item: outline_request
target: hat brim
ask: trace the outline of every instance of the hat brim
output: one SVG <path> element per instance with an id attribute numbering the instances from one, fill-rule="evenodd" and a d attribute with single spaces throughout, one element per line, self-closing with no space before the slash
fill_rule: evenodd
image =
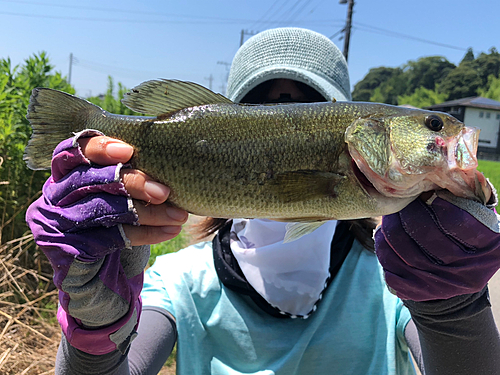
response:
<path id="1" fill-rule="evenodd" d="M 326 100 L 331 101 L 334 99 L 338 101 L 347 101 L 351 100 L 350 93 L 347 95 L 338 90 L 338 89 L 327 80 L 320 76 L 307 70 L 298 67 L 272 66 L 268 66 L 257 70 L 246 79 L 246 81 L 241 84 L 238 91 L 234 92 L 232 97 L 229 98 L 235 102 L 238 102 L 255 87 L 264 82 L 274 79 L 289 79 L 301 82 L 311 87 L 324 96 Z"/>

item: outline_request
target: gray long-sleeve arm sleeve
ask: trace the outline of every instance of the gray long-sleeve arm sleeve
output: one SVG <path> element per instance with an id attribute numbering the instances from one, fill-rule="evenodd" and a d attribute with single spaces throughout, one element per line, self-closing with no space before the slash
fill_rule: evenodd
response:
<path id="1" fill-rule="evenodd" d="M 423 374 L 428 375 L 440 374 L 441 375 L 500 374 L 500 336 L 494 320 L 489 300 L 487 287 L 480 292 L 468 295 L 457 296 L 448 300 L 421 302 L 405 301 L 405 305 L 409 308 L 412 318 L 405 331 L 405 337 L 412 353 Z"/>
<path id="2" fill-rule="evenodd" d="M 56 375 L 94 375 L 101 374 L 120 375 L 157 374 L 171 353 L 176 341 L 177 336 L 175 320 L 166 310 L 159 308 L 144 306 L 139 326 L 137 338 L 132 343 L 128 351 L 124 355 L 117 350 L 104 355 L 91 355 L 72 347 L 63 335 L 56 360 Z"/>

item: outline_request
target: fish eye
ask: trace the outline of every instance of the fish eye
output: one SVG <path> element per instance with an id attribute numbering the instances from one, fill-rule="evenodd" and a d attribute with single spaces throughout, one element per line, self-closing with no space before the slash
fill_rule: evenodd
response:
<path id="1" fill-rule="evenodd" d="M 430 115 L 425 118 L 425 124 L 430 130 L 435 131 L 440 131 L 443 127 L 444 125 L 442 120 L 439 116 L 435 115 Z"/>

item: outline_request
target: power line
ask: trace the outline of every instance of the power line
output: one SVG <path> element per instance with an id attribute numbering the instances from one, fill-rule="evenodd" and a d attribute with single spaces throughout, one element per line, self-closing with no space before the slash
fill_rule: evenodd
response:
<path id="1" fill-rule="evenodd" d="M 467 51 L 469 48 L 465 48 L 443 43 L 438 42 L 417 37 L 381 28 L 369 25 L 362 23 L 356 22 L 352 27 L 359 30 L 368 32 L 377 33 L 383 35 L 396 37 L 404 39 L 413 40 L 442 47 L 463 51 Z"/>
<path id="2" fill-rule="evenodd" d="M 337 36 L 345 31 L 345 27 L 341 29 L 335 33 L 331 36 L 328 38 L 331 40 L 335 38 Z M 339 38 L 339 40 L 343 39 L 341 38 L 343 37 Z"/>
<path id="3" fill-rule="evenodd" d="M 266 19 L 266 17 L 273 17 L 271 16 L 275 14 L 273 12 L 271 15 L 271 12 L 276 5 L 281 1 L 279 0 L 275 0 L 268 10 L 265 13 L 263 17 L 262 17 L 254 23 L 250 25 L 250 28 L 256 28 L 260 23 Z M 275 10 L 274 12 L 276 12 Z"/>
<path id="4" fill-rule="evenodd" d="M 101 8 L 81 6 L 63 5 L 26 1 L 0 0 L 6 2 L 25 3 L 23 4 L 37 5 L 52 6 L 70 9 L 76 9 L 109 12 L 116 13 L 118 12 L 137 15 L 137 14 L 148 15 L 159 17 L 164 17 L 169 20 L 161 20 L 141 19 L 135 18 L 131 19 L 115 18 L 78 17 L 72 16 L 64 16 L 41 14 L 24 13 L 16 12 L 0 11 L 0 14 L 14 16 L 35 18 L 58 19 L 77 21 L 91 21 L 104 22 L 127 23 L 165 24 L 167 22 L 173 24 L 203 23 L 207 24 L 214 23 L 225 23 L 229 24 L 246 23 L 250 23 L 285 24 L 285 21 L 275 20 L 262 20 L 258 21 L 250 19 L 228 18 L 219 17 L 199 16 L 180 14 L 169 14 L 155 13 L 140 11 L 132 11 L 109 8 Z M 326 19 L 321 20 L 311 20 L 303 23 L 327 24 L 332 21 Z M 183 18 L 181 21 L 179 18 Z"/>
<path id="5" fill-rule="evenodd" d="M 298 4 L 302 2 L 302 0 L 298 0 L 294 2 L 291 7 L 286 10 L 282 15 L 282 17 L 281 19 L 287 22 L 290 22 L 287 19 L 287 18 L 289 15 L 294 9 L 294 8 L 298 6 Z"/>
<path id="6" fill-rule="evenodd" d="M 115 22 L 134 23 L 146 23 L 150 24 L 153 23 L 158 24 L 173 23 L 177 24 L 188 23 L 218 23 L 222 22 L 229 23 L 236 23 L 247 22 L 250 20 L 236 19 L 213 18 L 207 17 L 191 17 L 195 19 L 190 21 L 186 20 L 157 20 L 133 19 L 103 18 L 81 17 L 66 16 L 44 15 L 31 14 L 11 12 L 6 12 L 0 11 L 0 14 L 25 17 L 38 18 L 57 19 L 83 21 Z M 177 18 L 180 16 L 174 16 Z"/>
<path id="7" fill-rule="evenodd" d="M 288 20 L 289 22 L 293 22 L 304 10 L 311 2 L 311 0 L 307 0 L 303 6 L 296 10 L 297 11 L 293 13 Z"/>
<path id="8" fill-rule="evenodd" d="M 140 79 L 145 75 L 158 76 L 158 72 L 135 70 L 137 69 L 131 69 L 109 65 L 95 62 L 84 59 L 73 57 L 73 65 L 78 66 L 94 71 L 101 73 L 109 74 L 111 73 L 120 75 L 125 76 L 129 78 Z"/>
<path id="9" fill-rule="evenodd" d="M 128 10 L 117 8 L 107 8 L 95 7 L 76 5 L 71 5 L 55 4 L 43 2 L 38 2 L 19 0 L 0 0 L 0 2 L 9 2 L 18 4 L 39 5 L 45 6 L 62 8 L 69 9 L 75 9 L 95 11 L 109 12 L 114 14 L 119 13 L 131 14 L 137 16 L 138 14 L 152 16 L 183 18 L 196 19 L 213 19 L 214 21 L 219 20 L 227 20 L 227 19 L 219 17 L 196 16 L 183 14 L 169 14 L 154 12 L 148 12 L 137 10 Z M 236 21 L 245 21 L 243 20 L 233 19 Z"/>

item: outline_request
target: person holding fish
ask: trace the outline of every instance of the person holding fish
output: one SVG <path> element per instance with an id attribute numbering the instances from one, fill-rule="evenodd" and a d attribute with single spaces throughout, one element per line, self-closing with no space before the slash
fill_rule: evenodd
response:
<path id="1" fill-rule="evenodd" d="M 229 76 L 227 98 L 190 83 L 162 80 L 146 82 L 131 90 L 123 102 L 133 109 L 158 116 L 127 118 L 110 114 L 74 97 L 41 88 L 33 91 L 28 117 L 35 131 L 25 156 L 31 168 L 52 167 L 52 175 L 44 186 L 42 197 L 30 206 L 26 217 L 36 241 L 51 262 L 60 299 L 58 318 L 64 334 L 57 355 L 56 374 L 157 374 L 177 342 L 177 374 L 414 374 L 410 351 L 424 374 L 494 374 L 500 367 L 500 340 L 488 299 L 487 282 L 500 267 L 500 238 L 496 191 L 476 168 L 477 133 L 446 114 L 365 103 L 350 103 L 350 87 L 346 61 L 331 40 L 307 29 L 283 28 L 264 31 L 248 40 L 235 55 Z M 187 211 L 214 217 L 204 222 L 204 233 L 216 236 L 173 254 L 163 255 L 144 273 L 150 245 L 176 237 L 187 218 Z M 374 222 L 370 217 L 384 215 L 373 236 Z M 43 144 L 45 134 L 54 136 Z"/>

